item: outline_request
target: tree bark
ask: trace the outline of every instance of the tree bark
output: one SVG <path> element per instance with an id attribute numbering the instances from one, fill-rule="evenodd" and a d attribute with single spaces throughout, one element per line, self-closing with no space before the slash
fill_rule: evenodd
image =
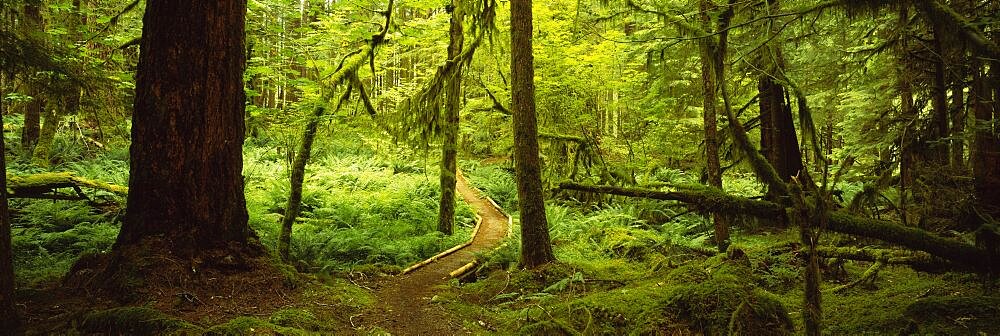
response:
<path id="1" fill-rule="evenodd" d="M 458 131 L 460 120 L 462 89 L 462 74 L 463 62 L 458 58 L 462 51 L 464 39 L 463 25 L 464 11 L 461 0 L 452 0 L 452 15 L 450 25 L 450 40 L 448 48 L 448 62 L 455 62 L 452 66 L 452 73 L 447 80 L 446 95 L 447 103 L 442 128 L 442 158 L 440 176 L 441 199 L 439 205 L 438 231 L 448 235 L 453 233 L 456 202 L 455 204 L 457 163 Z"/>
<path id="2" fill-rule="evenodd" d="M 52 143 L 60 125 L 62 117 L 60 111 L 52 108 L 47 108 L 43 110 L 42 115 L 44 119 L 39 135 L 31 155 L 32 161 L 38 166 L 46 167 L 50 165 L 50 152 Z M 68 108 L 77 106 L 69 95 L 60 98 L 64 101 L 58 109 Z"/>
<path id="3" fill-rule="evenodd" d="M 947 143 L 942 141 L 948 134 L 949 129 L 948 119 L 946 72 L 945 61 L 943 57 L 944 49 L 943 44 L 945 43 L 944 38 L 943 26 L 939 24 L 935 24 L 933 28 L 934 38 L 932 45 L 934 52 L 937 56 L 934 60 L 934 67 L 932 75 L 931 98 L 932 112 L 929 127 L 928 149 L 928 153 L 929 164 L 933 166 L 944 166 L 948 164 L 949 148 Z"/>
<path id="4" fill-rule="evenodd" d="M 0 330 L 9 331 L 13 334 L 17 331 L 20 325 L 20 319 L 15 308 L 15 276 L 12 261 L 13 255 L 12 251 L 11 234 L 6 183 L 6 156 L 1 154 L 6 153 L 4 139 L 0 135 Z M 3 75 L 0 73 L 0 98 L 6 94 Z M 6 111 L 5 104 L 0 99 L 0 116 L 4 115 Z M 0 119 L 0 134 L 3 134 L 3 123 Z"/>
<path id="5" fill-rule="evenodd" d="M 978 64 L 974 67 L 972 88 L 970 94 L 970 101 L 975 120 L 976 131 L 973 142 L 972 162 L 971 166 L 973 175 L 975 192 L 978 204 L 986 213 L 996 218 L 1000 218 L 1000 134 L 992 123 L 996 121 L 996 99 L 1000 99 L 1000 88 L 990 86 L 1000 82 L 1000 70 L 997 70 L 996 65 L 990 67 L 990 73 L 983 73 L 982 64 Z"/>
<path id="6" fill-rule="evenodd" d="M 902 118 L 904 131 L 900 143 L 900 158 L 899 162 L 900 180 L 899 184 L 900 200 L 900 206 L 904 226 L 910 222 L 910 214 L 908 202 L 911 187 L 915 181 L 915 165 L 917 160 L 914 148 L 917 127 L 914 126 L 917 120 L 917 113 L 913 105 L 913 94 L 910 76 L 912 70 L 909 64 L 908 35 L 904 33 L 900 42 L 900 49 L 896 52 L 897 72 L 897 84 L 901 101 L 900 108 L 900 114 Z M 900 6 L 898 17 L 900 29 L 906 33 L 907 30 L 909 14 L 907 6 Z"/>
<path id="7" fill-rule="evenodd" d="M 755 68 L 760 69 L 758 76 L 759 105 L 761 128 L 761 150 L 782 179 L 787 182 L 792 176 L 796 176 L 803 168 L 803 158 L 799 145 L 793 117 L 791 107 L 786 100 L 787 95 L 786 88 L 779 82 L 785 79 L 785 62 L 780 44 L 770 43 L 765 47 L 758 54 Z M 765 2 L 763 15 L 769 15 L 780 11 L 780 1 L 774 0 Z M 767 20 L 761 32 L 770 35 L 776 35 L 781 33 L 773 26 L 777 23 Z M 773 191 L 769 191 L 769 197 L 773 198 L 784 195 L 776 195 Z"/>
<path id="8" fill-rule="evenodd" d="M 719 149 L 717 123 L 717 94 L 716 81 L 721 79 L 715 79 L 713 66 L 716 62 L 716 53 L 720 52 L 717 47 L 707 39 L 700 40 L 701 75 L 703 86 L 703 117 L 707 180 L 709 186 L 722 189 L 721 166 L 719 158 Z M 712 213 L 715 243 L 720 252 L 724 252 L 728 248 L 729 240 L 729 226 L 725 217 L 718 213 Z M 709 0 L 701 0 L 700 4 L 702 26 L 707 32 L 710 28 L 711 21 L 708 13 L 713 5 Z"/>
<path id="9" fill-rule="evenodd" d="M 771 74 L 762 74 L 758 79 L 758 89 L 760 96 L 759 102 L 761 126 L 761 149 L 768 160 L 775 168 L 779 175 L 787 182 L 792 176 L 796 176 L 803 168 L 802 157 L 799 147 L 790 105 L 785 102 L 785 89 Z M 771 71 L 783 71 L 775 67 Z M 776 51 L 780 56 L 780 50 Z"/>
<path id="10" fill-rule="evenodd" d="M 130 155 L 131 164 L 126 216 L 114 248 L 117 252 L 133 246 L 141 247 L 143 239 L 158 236 L 168 241 L 173 253 L 186 256 L 198 255 L 199 251 L 217 248 L 246 248 L 252 233 L 247 222 L 242 170 L 245 100 L 242 76 L 245 61 L 244 36 L 246 0 L 201 1 L 197 0 L 148 0 L 146 6 L 137 75 Z"/>
<path id="11" fill-rule="evenodd" d="M 955 64 L 957 69 L 952 72 L 958 72 L 959 76 L 952 76 L 951 83 L 951 95 L 950 114 L 951 122 L 950 135 L 952 139 L 950 151 L 951 151 L 950 164 L 953 169 L 958 172 L 963 172 L 966 170 L 965 159 L 965 149 L 964 136 L 966 120 L 966 112 L 964 94 L 965 67 L 966 61 L 963 57 L 965 49 L 957 48 L 961 51 L 956 52 L 951 64 Z"/>
<path id="12" fill-rule="evenodd" d="M 26 105 L 24 113 L 24 123 L 21 136 L 21 145 L 24 152 L 29 156 L 33 153 L 34 147 L 38 140 L 40 133 L 41 114 L 45 107 L 45 99 L 41 96 L 42 92 L 40 88 L 41 84 L 31 80 L 29 75 L 27 93 L 33 98 Z M 23 29 L 25 32 L 32 33 L 41 32 L 45 29 L 39 5 L 27 1 L 24 6 L 24 13 L 25 21 Z"/>
<path id="13" fill-rule="evenodd" d="M 511 0 L 511 46 L 512 106 L 515 149 L 515 169 L 517 181 L 521 228 L 521 266 L 528 268 L 534 268 L 546 264 L 555 260 L 550 240 L 542 192 L 540 164 L 538 151 L 537 126 L 534 93 L 534 81 L 532 37 L 533 32 L 532 17 L 532 0 Z"/>

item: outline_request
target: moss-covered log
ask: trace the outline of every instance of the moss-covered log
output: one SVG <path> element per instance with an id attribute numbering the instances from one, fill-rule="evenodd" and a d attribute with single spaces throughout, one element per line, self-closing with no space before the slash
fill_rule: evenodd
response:
<path id="1" fill-rule="evenodd" d="M 957 263 L 974 267 L 981 270 L 989 270 L 996 271 L 996 265 L 989 265 L 989 252 L 971 245 L 942 237 L 930 232 L 912 227 L 903 226 L 890 221 L 865 218 L 853 215 L 844 211 L 837 211 L 830 214 L 829 229 L 837 232 L 879 239 L 888 242 L 916 250 L 925 252 Z"/>
<path id="2" fill-rule="evenodd" d="M 829 219 L 826 229 L 837 232 L 877 239 L 911 249 L 926 252 L 934 256 L 981 271 L 997 272 L 997 265 L 991 265 L 989 252 L 972 245 L 942 237 L 928 231 L 900 225 L 894 222 L 860 217 L 844 211 L 834 211 L 829 213 Z M 772 202 L 744 198 L 730 195 L 711 187 L 673 191 L 666 191 L 608 186 L 587 185 L 568 182 L 559 184 L 561 189 L 575 190 L 633 197 L 680 201 L 694 206 L 695 210 L 705 213 L 714 211 L 734 215 L 747 215 L 764 218 L 772 218 L 785 216 L 784 208 Z"/>
<path id="3" fill-rule="evenodd" d="M 961 268 L 962 266 L 931 255 L 925 252 L 916 252 L 900 250 L 850 247 L 817 247 L 817 255 L 826 258 L 835 258 L 849 260 L 872 262 L 880 262 L 891 265 L 907 265 L 920 270 L 943 270 Z"/>
<path id="4" fill-rule="evenodd" d="M 572 182 L 562 182 L 559 187 L 563 189 L 644 198 L 679 201 L 693 206 L 695 210 L 703 213 L 718 212 L 726 214 L 747 215 L 766 218 L 772 218 L 784 216 L 784 210 L 778 205 L 769 201 L 755 200 L 729 195 L 717 189 L 705 186 L 676 189 L 672 191 L 663 191 L 639 188 L 620 187 L 601 185 L 589 185 Z"/>
<path id="5" fill-rule="evenodd" d="M 7 186 L 9 197 L 14 198 L 33 198 L 56 199 L 87 199 L 82 193 L 81 188 L 87 188 L 109 192 L 121 196 L 126 196 L 128 193 L 128 188 L 124 186 L 115 185 L 78 176 L 71 172 L 55 172 L 53 173 L 45 173 L 23 176 L 8 176 L 8 182 Z M 57 197 L 60 196 L 51 193 L 60 188 L 75 188 L 78 197 L 74 197 L 69 195 L 62 195 L 70 197 Z"/>

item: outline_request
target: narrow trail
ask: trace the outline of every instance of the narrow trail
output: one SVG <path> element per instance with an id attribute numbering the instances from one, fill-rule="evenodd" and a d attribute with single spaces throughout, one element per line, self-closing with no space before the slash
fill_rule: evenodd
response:
<path id="1" fill-rule="evenodd" d="M 380 327 L 394 335 L 431 335 L 442 336 L 470 333 L 463 325 L 463 321 L 457 319 L 437 304 L 431 302 L 435 287 L 448 281 L 449 273 L 461 267 L 472 260 L 475 253 L 488 250 L 497 247 L 508 233 L 508 218 L 494 207 L 489 201 L 482 197 L 469 185 L 463 175 L 459 171 L 457 182 L 457 192 L 483 219 L 478 231 L 471 244 L 433 262 L 404 275 L 396 276 L 376 286 L 376 308 L 359 319 L 363 325 Z"/>

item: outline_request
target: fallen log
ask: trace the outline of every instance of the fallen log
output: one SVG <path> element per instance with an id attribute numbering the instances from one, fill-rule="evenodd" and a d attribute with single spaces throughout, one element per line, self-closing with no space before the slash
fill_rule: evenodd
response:
<path id="1" fill-rule="evenodd" d="M 560 189 L 572 190 L 644 198 L 679 201 L 693 206 L 694 210 L 703 213 L 716 212 L 728 214 L 742 214 L 765 218 L 774 218 L 784 216 L 784 210 L 776 203 L 760 200 L 754 200 L 730 195 L 715 188 L 705 187 L 687 187 L 670 191 L 663 191 L 639 188 L 581 184 L 573 182 L 564 182 L 559 185 Z"/>
<path id="2" fill-rule="evenodd" d="M 86 188 L 106 191 L 121 196 L 126 196 L 129 188 L 100 181 L 93 180 L 78 176 L 71 172 L 56 172 L 54 173 L 44 173 L 22 176 L 7 176 L 8 196 L 12 198 L 27 198 L 73 200 L 89 200 L 80 188 Z M 58 188 L 73 188 L 77 196 L 54 193 Z"/>
<path id="3" fill-rule="evenodd" d="M 907 265 L 919 270 L 934 271 L 956 269 L 961 269 L 963 265 L 959 265 L 938 257 L 933 256 L 925 252 L 915 252 L 896 250 L 868 248 L 848 247 L 817 247 L 817 253 L 820 257 L 869 262 L 881 262 L 888 265 Z M 807 253 L 804 249 L 801 253 Z"/>
<path id="4" fill-rule="evenodd" d="M 840 210 L 830 212 L 827 230 L 876 239 L 922 252 L 982 271 L 996 272 L 998 266 L 990 264 L 991 257 L 989 252 L 972 245 L 942 237 L 928 231 L 900 225 L 890 221 L 865 218 Z M 748 215 L 763 218 L 775 218 L 787 215 L 784 208 L 776 203 L 760 200 L 755 200 L 729 195 L 717 189 L 706 186 L 673 191 L 666 191 L 598 185 L 588 185 L 571 182 L 564 182 L 559 185 L 560 189 L 594 192 L 625 196 L 678 201 L 692 205 L 695 210 L 702 213 L 715 212 L 738 215 Z"/>

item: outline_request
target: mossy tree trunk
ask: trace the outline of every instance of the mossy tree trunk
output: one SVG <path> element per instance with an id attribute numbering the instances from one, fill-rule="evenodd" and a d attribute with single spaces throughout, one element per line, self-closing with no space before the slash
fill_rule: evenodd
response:
<path id="1" fill-rule="evenodd" d="M 917 112 L 913 105 L 914 101 L 910 75 L 913 70 L 909 65 L 910 59 L 908 46 L 909 36 L 907 32 L 909 13 L 907 6 L 901 6 L 898 13 L 898 21 L 899 29 L 903 32 L 896 52 L 897 82 L 900 99 L 900 113 L 903 123 L 904 131 L 900 146 L 900 161 L 899 165 L 900 177 L 899 185 L 900 199 L 900 206 L 903 224 L 910 223 L 911 213 L 908 206 L 909 191 L 916 180 L 914 167 L 917 160 L 917 154 L 914 150 L 914 139 L 916 135 L 916 129 Z"/>
<path id="2" fill-rule="evenodd" d="M 305 168 L 311 156 L 311 150 L 317 131 L 319 123 L 326 110 L 325 105 L 320 105 L 315 108 L 313 113 L 309 116 L 301 140 L 300 146 L 292 162 L 290 181 L 290 193 L 284 214 L 278 243 L 279 255 L 284 261 L 288 261 L 290 256 L 290 239 L 293 225 L 300 212 L 302 190 Z M 380 32 L 372 36 L 369 44 L 349 54 L 342 62 L 342 66 L 333 74 L 329 78 L 330 87 L 324 89 L 321 104 L 326 104 L 335 87 L 344 83 L 348 83 L 340 102 L 348 100 L 355 85 L 359 95 L 369 111 L 374 117 L 374 110 L 371 106 L 363 86 L 357 76 L 357 71 L 368 61 L 372 61 L 376 48 L 384 41 L 391 23 L 394 0 L 389 0 L 387 10 L 381 12 L 386 21 Z M 342 106 L 338 103 L 337 110 Z"/>
<path id="3" fill-rule="evenodd" d="M 290 242 L 292 227 L 300 211 L 305 169 L 307 163 L 311 155 L 311 150 L 321 117 L 326 109 L 323 106 L 315 108 L 306 125 L 299 149 L 294 158 L 292 165 L 290 177 L 290 191 L 288 200 L 286 206 L 278 241 L 278 249 L 280 258 L 284 261 L 289 261 L 290 255 Z"/>
<path id="4" fill-rule="evenodd" d="M 13 334 L 19 327 L 19 317 L 15 308 L 15 298 L 14 293 L 15 283 L 14 270 L 12 262 L 11 230 L 8 209 L 8 201 L 6 183 L 6 162 L 4 153 L 6 153 L 4 139 L 0 136 L 0 330 L 9 331 Z M 6 96 L 6 90 L 3 74 L 0 74 L 0 97 Z M 0 115 L 4 115 L 6 111 L 5 104 L 0 99 Z M 0 119 L 0 134 L 3 133 L 3 123 Z"/>
<path id="5" fill-rule="evenodd" d="M 453 234 L 455 211 L 455 193 L 457 180 L 457 155 L 462 89 L 462 72 L 463 62 L 458 59 L 462 51 L 464 39 L 463 19 L 464 19 L 462 0 L 452 0 L 452 15 L 450 25 L 450 39 L 448 49 L 448 62 L 455 62 L 452 66 L 452 73 L 447 79 L 445 114 L 442 127 L 442 158 L 440 176 L 441 199 L 439 207 L 438 230 L 443 233 L 449 235 Z"/>
<path id="6" fill-rule="evenodd" d="M 24 117 L 24 123 L 21 135 L 21 144 L 23 151 L 29 155 L 33 152 L 34 147 L 38 140 L 40 133 L 41 112 L 45 109 L 45 98 L 42 96 L 41 83 L 28 79 L 27 87 L 28 93 L 32 98 L 25 106 Z M 40 8 L 37 3 L 25 2 L 24 9 L 24 25 L 22 30 L 28 33 L 41 32 L 44 28 L 44 24 Z"/>
<path id="7" fill-rule="evenodd" d="M 245 131 L 244 118 L 245 100 L 242 76 L 245 62 L 244 35 L 246 0 L 201 1 L 197 0 L 148 0 L 146 6 L 137 75 L 130 156 L 131 163 L 127 209 L 121 231 L 114 246 L 113 266 L 121 262 L 129 263 L 131 257 L 122 253 L 133 248 L 143 249 L 145 240 L 151 238 L 163 239 L 170 247 L 169 253 L 192 258 L 204 251 L 214 249 L 258 251 L 260 245 L 252 244 L 244 193 L 242 150 Z"/>
<path id="8" fill-rule="evenodd" d="M 934 38 L 931 44 L 934 55 L 930 98 L 932 109 L 927 135 L 928 148 L 927 156 L 929 160 L 926 164 L 932 166 L 941 167 L 948 165 L 949 147 L 946 141 L 940 141 L 948 136 L 949 127 L 946 74 L 947 69 L 943 54 L 945 50 L 944 45 L 944 25 L 935 23 L 933 27 Z"/>
<path id="9" fill-rule="evenodd" d="M 533 268 L 546 264 L 555 260 L 550 241 L 542 191 L 534 92 L 534 66 L 532 50 L 532 0 L 511 0 L 511 67 L 512 105 L 514 134 L 515 169 L 517 182 L 521 230 L 521 266 L 528 268 Z"/>
<path id="10" fill-rule="evenodd" d="M 719 146 L 717 124 L 717 111 L 718 101 L 716 96 L 717 90 L 716 84 L 720 79 L 714 78 L 715 71 L 713 66 L 716 62 L 716 54 L 721 52 L 718 45 L 708 38 L 699 41 L 701 63 L 703 95 L 703 116 L 707 179 L 710 186 L 722 189 L 721 167 L 719 157 Z M 712 213 L 712 217 L 714 229 L 714 237 L 716 245 L 720 252 L 724 252 L 728 246 L 729 236 L 729 225 L 723 215 L 719 213 Z M 701 11 L 700 17 L 703 29 L 710 32 L 711 26 L 711 20 L 709 13 L 714 5 L 708 0 L 701 0 L 699 3 Z"/>
<path id="11" fill-rule="evenodd" d="M 21 134 L 21 144 L 22 148 L 25 153 L 33 153 L 34 148 L 38 141 L 40 134 L 41 115 L 45 105 L 45 99 L 40 96 L 40 90 L 29 89 L 29 93 L 32 97 L 31 101 L 26 104 L 24 114 L 24 125 Z"/>
<path id="12" fill-rule="evenodd" d="M 51 147 L 62 119 L 62 114 L 60 110 L 67 111 L 74 110 L 78 106 L 79 96 L 75 95 L 70 94 L 60 97 L 60 105 L 54 108 L 51 106 L 44 108 L 42 115 L 44 122 L 42 126 L 36 143 L 33 149 L 31 157 L 33 162 L 39 166 L 46 167 L 50 165 L 50 157 Z"/>

